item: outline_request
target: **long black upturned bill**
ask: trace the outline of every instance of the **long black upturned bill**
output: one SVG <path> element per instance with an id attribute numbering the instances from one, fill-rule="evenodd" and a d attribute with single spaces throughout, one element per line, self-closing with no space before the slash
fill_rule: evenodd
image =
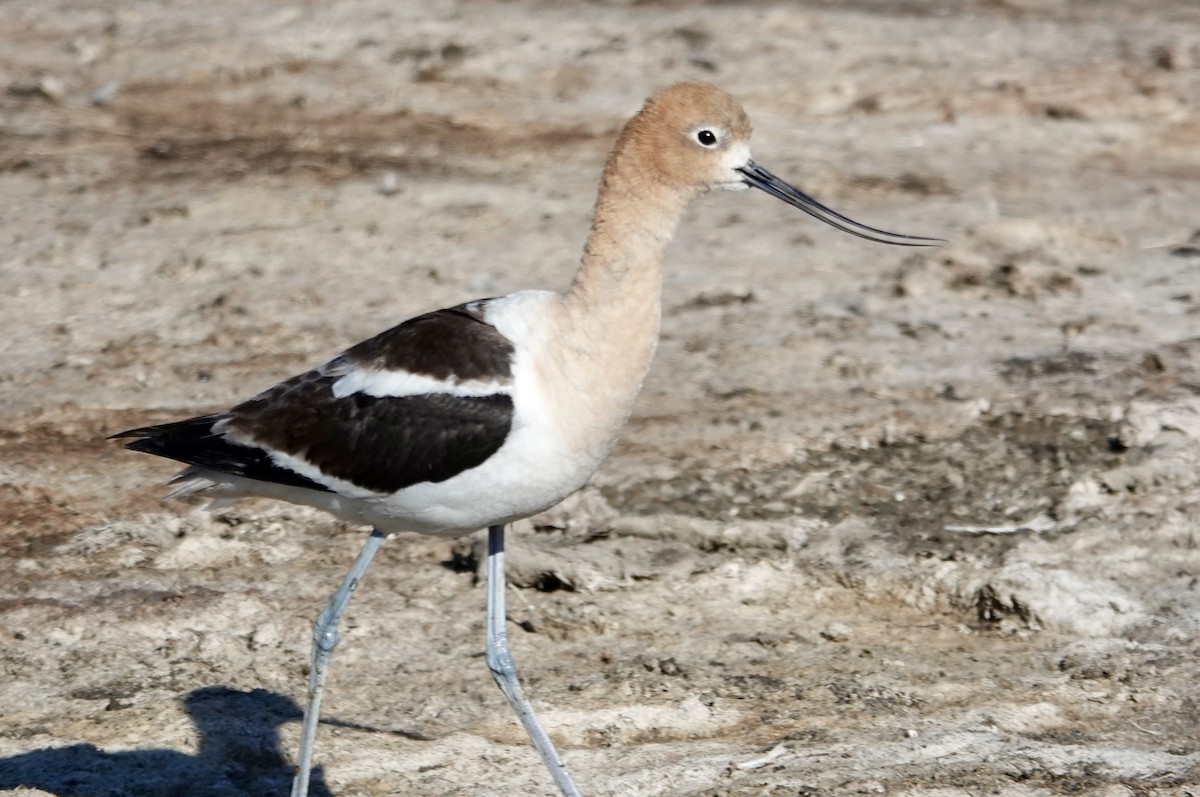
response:
<path id="1" fill-rule="evenodd" d="M 934 246 L 946 242 L 941 239 L 894 233 L 865 225 L 829 208 L 773 174 L 753 161 L 749 162 L 738 170 L 744 177 L 746 183 L 771 195 L 840 230 L 864 239 L 886 244 L 901 246 Z"/>

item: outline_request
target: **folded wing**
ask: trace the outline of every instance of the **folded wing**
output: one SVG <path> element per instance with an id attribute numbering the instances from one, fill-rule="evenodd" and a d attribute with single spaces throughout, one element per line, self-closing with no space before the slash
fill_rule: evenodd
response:
<path id="1" fill-rule="evenodd" d="M 484 462 L 501 447 L 512 429 L 512 343 L 484 320 L 486 301 L 418 316 L 352 348 L 321 367 L 287 380 L 225 412 L 124 432 L 116 437 L 135 437 L 126 447 L 193 465 L 181 479 L 212 472 L 277 484 L 335 492 L 389 494 L 421 482 L 440 482 Z"/>

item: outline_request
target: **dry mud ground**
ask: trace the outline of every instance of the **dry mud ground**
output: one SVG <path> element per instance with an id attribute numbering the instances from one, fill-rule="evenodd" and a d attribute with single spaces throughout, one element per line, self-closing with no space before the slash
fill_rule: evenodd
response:
<path id="1" fill-rule="evenodd" d="M 757 159 L 849 214 L 887 228 L 946 237 L 940 250 L 894 250 L 840 235 L 757 193 L 705 197 L 689 215 L 669 261 L 661 352 L 624 441 L 584 493 L 514 535 L 510 626 L 526 684 L 586 795 L 1194 795 L 1200 793 L 1200 242 L 1200 6 L 1186 2 L 607 2 L 6 2 L 0 5 L 0 481 L 0 791 L 24 795 L 285 795 L 311 621 L 365 535 L 307 510 L 254 501 L 217 514 L 157 500 L 171 465 L 122 451 L 104 435 L 230 404 L 412 314 L 482 295 L 565 284 L 577 259 L 602 158 L 624 118 L 656 87 L 680 79 L 715 80 L 741 96 L 755 120 Z M 481 655 L 483 600 L 473 543 L 404 536 L 388 543 L 352 606 L 332 675 L 314 795 L 551 795 L 552 786 L 491 681 Z"/>

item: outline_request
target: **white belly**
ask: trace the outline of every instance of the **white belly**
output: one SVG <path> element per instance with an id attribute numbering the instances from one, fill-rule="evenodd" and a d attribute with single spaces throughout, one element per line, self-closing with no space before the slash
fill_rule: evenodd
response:
<path id="1" fill-rule="evenodd" d="M 537 513 L 557 503 L 581 487 L 598 467 L 602 460 L 574 455 L 542 428 L 527 426 L 514 431 L 502 447 L 484 463 L 442 482 L 426 482 L 414 485 L 385 498 L 366 500 L 377 517 L 372 521 L 384 531 L 405 530 L 434 534 L 455 535 L 492 525 L 505 524 Z"/>

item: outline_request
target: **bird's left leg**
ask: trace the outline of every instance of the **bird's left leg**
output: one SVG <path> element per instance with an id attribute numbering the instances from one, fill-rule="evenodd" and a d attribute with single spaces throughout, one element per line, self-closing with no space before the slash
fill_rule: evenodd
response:
<path id="1" fill-rule="evenodd" d="M 300 747 L 291 797 L 307 797 L 321 700 L 331 654 L 339 641 L 338 624 L 361 578 L 387 535 L 374 528 L 347 574 L 314 625 L 308 689 L 308 698 L 303 721 Z"/>

